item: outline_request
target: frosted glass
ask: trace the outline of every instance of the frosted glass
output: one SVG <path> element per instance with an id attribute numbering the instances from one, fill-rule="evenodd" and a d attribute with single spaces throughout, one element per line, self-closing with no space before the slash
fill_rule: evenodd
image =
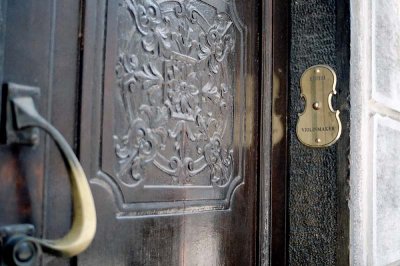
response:
<path id="1" fill-rule="evenodd" d="M 374 138 L 375 138 L 374 147 L 375 151 L 374 158 L 374 227 L 375 257 L 374 260 L 377 265 L 385 265 L 400 260 L 400 123 L 394 120 L 376 115 L 374 119 L 375 123 Z"/>
<path id="2" fill-rule="evenodd" d="M 374 45 L 373 50 L 373 60 L 375 61 L 373 73 L 374 80 L 373 93 L 373 98 L 378 101 L 383 103 L 396 110 L 400 110 L 400 0 L 385 0 L 383 1 L 374 1 L 373 26 L 373 41 Z"/>

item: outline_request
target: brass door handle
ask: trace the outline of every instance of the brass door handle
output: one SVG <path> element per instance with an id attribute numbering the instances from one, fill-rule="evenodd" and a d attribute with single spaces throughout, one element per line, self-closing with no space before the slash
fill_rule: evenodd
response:
<path id="1" fill-rule="evenodd" d="M 85 250 L 90 244 L 95 236 L 96 228 L 96 212 L 93 197 L 85 174 L 79 161 L 71 148 L 59 131 L 55 128 L 39 114 L 35 106 L 33 99 L 28 93 L 23 93 L 29 90 L 38 90 L 38 88 L 31 87 L 14 84 L 9 84 L 8 87 L 8 111 L 12 112 L 14 126 L 15 130 L 23 130 L 36 127 L 42 129 L 50 135 L 54 140 L 65 159 L 70 174 L 70 178 L 73 201 L 73 220 L 71 229 L 64 237 L 54 240 L 39 239 L 31 236 L 25 236 L 24 241 L 30 241 L 40 247 L 45 251 L 54 255 L 67 257 L 71 257 L 77 255 Z"/>

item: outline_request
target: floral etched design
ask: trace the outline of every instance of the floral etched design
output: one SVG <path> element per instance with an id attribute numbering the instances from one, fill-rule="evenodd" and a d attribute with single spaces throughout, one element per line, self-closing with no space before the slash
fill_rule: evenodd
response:
<path id="1" fill-rule="evenodd" d="M 167 104 L 173 112 L 184 114 L 194 113 L 194 111 L 198 105 L 198 101 L 197 96 L 199 92 L 196 86 L 192 84 L 185 81 L 178 81 L 174 80 L 174 81 L 167 85 L 168 86 L 167 93 L 169 100 Z"/>
<path id="2" fill-rule="evenodd" d="M 199 54 L 199 58 L 202 60 L 208 60 L 208 64 L 212 72 L 217 73 L 220 69 L 221 64 L 229 53 L 233 51 L 234 45 L 234 40 L 232 36 L 226 33 L 232 25 L 232 22 L 228 21 L 223 15 L 219 14 L 217 17 L 216 22 L 210 29 L 206 34 L 201 34 L 200 39 L 200 47 L 201 51 Z"/>
<path id="3" fill-rule="evenodd" d="M 124 126 L 114 132 L 115 147 L 118 164 L 115 169 L 120 180 L 127 184 L 134 185 L 143 182 L 147 184 L 217 186 L 224 186 L 231 181 L 233 173 L 233 151 L 231 147 L 233 122 L 231 118 L 233 111 L 233 78 L 228 66 L 230 58 L 235 53 L 235 25 L 227 14 L 216 10 L 203 15 L 198 7 L 204 3 L 200 0 L 173 0 L 167 1 L 145 0 L 125 0 L 120 8 L 126 10 L 132 22 L 129 38 L 121 40 L 116 68 L 117 86 L 117 121 Z"/>
<path id="4" fill-rule="evenodd" d="M 140 1 L 132 0 L 126 1 L 128 8 L 135 20 L 137 28 L 144 37 L 142 39 L 142 43 L 145 50 L 154 54 L 159 55 L 162 51 L 166 52 L 170 49 L 170 44 L 169 40 L 170 34 L 168 27 L 168 20 L 162 16 L 160 8 L 156 1 L 152 0 L 148 0 L 142 1 L 142 4 L 137 3 Z"/>
<path id="5" fill-rule="evenodd" d="M 205 158 L 211 169 L 212 182 L 220 185 L 224 184 L 228 181 L 227 179 L 230 175 L 232 160 L 232 153 L 222 148 L 220 136 L 216 133 L 210 140 L 210 141 L 204 148 L 204 152 Z"/>

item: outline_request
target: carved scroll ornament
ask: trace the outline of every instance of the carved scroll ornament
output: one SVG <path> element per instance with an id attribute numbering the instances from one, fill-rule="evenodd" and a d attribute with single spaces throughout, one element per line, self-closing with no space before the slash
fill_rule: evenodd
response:
<path id="1" fill-rule="evenodd" d="M 134 185 L 142 182 L 153 185 L 196 186 L 223 186 L 230 182 L 233 174 L 233 153 L 234 71 L 233 56 L 235 52 L 235 43 L 236 27 L 227 13 L 220 12 L 201 1 L 185 1 L 125 0 L 120 6 L 118 51 L 119 55 L 116 66 L 117 88 L 115 97 L 117 104 L 115 115 L 118 125 L 114 127 L 115 150 L 118 162 L 115 168 L 118 178 L 128 185 Z"/>

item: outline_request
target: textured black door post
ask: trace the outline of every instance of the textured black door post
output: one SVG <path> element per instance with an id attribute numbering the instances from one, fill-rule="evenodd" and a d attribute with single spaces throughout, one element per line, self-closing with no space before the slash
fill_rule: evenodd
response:
<path id="1" fill-rule="evenodd" d="M 347 199 L 348 191 L 349 117 L 349 89 L 348 85 L 349 69 L 349 8 L 348 1 L 336 0 L 297 0 L 291 2 L 291 29 L 289 112 L 289 171 L 289 233 L 288 260 L 290 265 L 348 265 L 348 216 Z M 297 138 L 295 132 L 298 115 L 304 108 L 304 104 L 300 99 L 299 83 L 301 74 L 309 67 L 318 64 L 327 64 L 337 71 L 338 81 L 337 87 L 338 95 L 333 103 L 335 109 L 340 110 L 343 127 L 342 137 L 336 144 L 328 148 L 318 149 L 309 148 L 301 144 Z"/>

